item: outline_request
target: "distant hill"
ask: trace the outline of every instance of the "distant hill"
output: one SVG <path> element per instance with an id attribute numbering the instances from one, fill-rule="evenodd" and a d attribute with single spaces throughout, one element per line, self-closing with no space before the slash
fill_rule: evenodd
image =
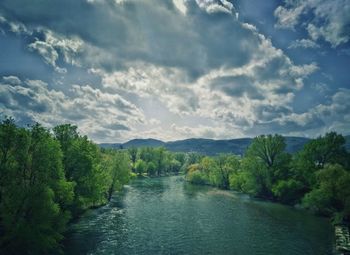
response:
<path id="1" fill-rule="evenodd" d="M 196 152 L 207 155 L 213 155 L 221 153 L 231 153 L 239 155 L 243 155 L 245 151 L 250 144 L 253 138 L 245 138 L 226 140 L 219 140 L 196 138 L 167 142 L 164 142 L 159 140 L 153 139 L 134 139 L 122 144 L 115 143 L 114 144 L 103 143 L 99 145 L 104 148 L 119 148 L 142 147 L 158 147 L 163 146 L 167 149 L 171 151 L 178 152 Z M 291 153 L 293 153 L 301 149 L 309 140 L 308 138 L 298 137 L 284 137 L 287 145 L 286 150 Z M 350 135 L 347 140 L 350 146 Z"/>
<path id="2" fill-rule="evenodd" d="M 134 139 L 127 142 L 121 145 L 125 148 L 134 147 L 157 147 L 164 146 L 165 142 L 156 139 L 152 139 L 148 138 L 150 139 Z"/>

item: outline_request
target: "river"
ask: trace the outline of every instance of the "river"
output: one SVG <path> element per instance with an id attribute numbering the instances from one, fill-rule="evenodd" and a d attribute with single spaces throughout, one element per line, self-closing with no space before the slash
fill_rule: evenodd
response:
<path id="1" fill-rule="evenodd" d="M 182 176 L 136 179 L 126 186 L 124 191 L 114 196 L 109 204 L 98 209 L 90 210 L 81 217 L 79 221 L 71 225 L 65 244 L 65 253 L 70 255 L 89 254 L 102 254 L 106 255 L 119 254 L 219 254 L 255 255 L 253 254 L 280 255 L 315 254 L 319 255 L 332 254 L 333 244 L 333 230 L 328 219 L 314 216 L 307 212 L 279 204 L 251 199 L 246 195 L 228 191 L 224 191 L 209 187 L 192 185 L 184 181 Z"/>

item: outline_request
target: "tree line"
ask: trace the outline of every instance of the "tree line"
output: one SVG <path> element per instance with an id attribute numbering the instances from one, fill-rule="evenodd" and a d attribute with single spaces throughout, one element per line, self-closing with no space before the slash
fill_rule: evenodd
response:
<path id="1" fill-rule="evenodd" d="M 174 174 L 178 174 L 180 172 L 185 172 L 188 166 L 198 161 L 201 156 L 196 153 L 170 152 L 163 147 L 158 147 L 154 148 L 150 147 L 142 147 L 140 148 L 132 147 L 127 149 L 131 159 L 132 163 L 132 170 L 135 174 L 139 175 L 158 176 Z"/>
<path id="2" fill-rule="evenodd" d="M 7 118 L 1 122 L 0 127 L 0 254 L 46 254 L 59 253 L 64 233 L 70 220 L 78 216 L 87 209 L 104 204 L 110 200 L 114 191 L 118 190 L 129 181 L 131 166 L 129 154 L 124 151 L 102 150 L 85 136 L 79 134 L 76 126 L 68 124 L 57 126 L 50 131 L 38 124 L 25 128 L 16 126 L 13 119 Z"/>
<path id="3" fill-rule="evenodd" d="M 188 166 L 186 170 L 186 180 L 196 184 L 203 184 L 216 186 L 220 188 L 240 191 L 256 197 L 261 197 L 291 205 L 300 205 L 322 215 L 331 216 L 334 223 L 350 220 L 350 155 L 345 148 L 345 138 L 341 135 L 334 132 L 330 132 L 307 143 L 302 150 L 292 155 L 285 151 L 286 145 L 283 137 L 279 135 L 262 135 L 254 138 L 243 157 L 228 154 L 224 154 L 213 157 L 203 157 L 198 161 Z"/>

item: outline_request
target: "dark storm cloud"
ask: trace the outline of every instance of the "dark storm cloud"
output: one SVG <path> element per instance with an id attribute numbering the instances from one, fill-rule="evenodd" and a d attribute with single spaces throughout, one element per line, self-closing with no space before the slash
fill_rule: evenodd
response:
<path id="1" fill-rule="evenodd" d="M 41 27 L 69 36 L 77 36 L 92 47 L 96 47 L 107 54 L 114 54 L 113 58 L 108 61 L 102 53 L 102 60 L 91 51 L 87 56 L 81 56 L 96 65 L 110 71 L 114 68 L 122 67 L 124 62 L 130 60 L 139 60 L 163 66 L 180 67 L 187 71 L 193 78 L 211 69 L 224 65 L 233 66 L 245 65 L 250 60 L 254 47 L 260 42 L 249 30 L 242 28 L 241 24 L 236 20 L 235 16 L 220 12 L 210 14 L 198 8 L 195 1 L 187 2 L 188 15 L 180 15 L 174 9 L 172 1 L 126 1 L 118 5 L 115 1 L 89 1 L 78 0 L 74 1 L 66 0 L 45 1 L 35 0 L 28 5 L 19 0 L 4 0 L 0 4 L 4 17 L 9 20 L 14 20 L 23 24 L 30 30 Z M 42 40 L 44 36 L 40 35 L 37 42 L 32 43 L 33 50 L 41 49 L 47 62 L 54 64 L 56 56 L 55 48 Z"/>

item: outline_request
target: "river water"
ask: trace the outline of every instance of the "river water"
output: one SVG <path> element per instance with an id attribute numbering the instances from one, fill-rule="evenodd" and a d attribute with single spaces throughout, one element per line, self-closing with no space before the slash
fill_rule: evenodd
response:
<path id="1" fill-rule="evenodd" d="M 106 255 L 117 254 L 226 254 L 249 255 L 259 254 L 274 255 L 283 255 L 332 254 L 333 244 L 333 231 L 328 219 L 314 216 L 306 212 L 274 203 L 254 200 L 245 195 L 229 191 L 224 191 L 209 187 L 192 185 L 185 182 L 180 175 L 170 177 L 137 179 L 127 186 L 122 194 L 115 195 L 109 205 L 86 212 L 77 223 L 71 225 L 66 242 L 65 254 L 102 254 Z"/>

